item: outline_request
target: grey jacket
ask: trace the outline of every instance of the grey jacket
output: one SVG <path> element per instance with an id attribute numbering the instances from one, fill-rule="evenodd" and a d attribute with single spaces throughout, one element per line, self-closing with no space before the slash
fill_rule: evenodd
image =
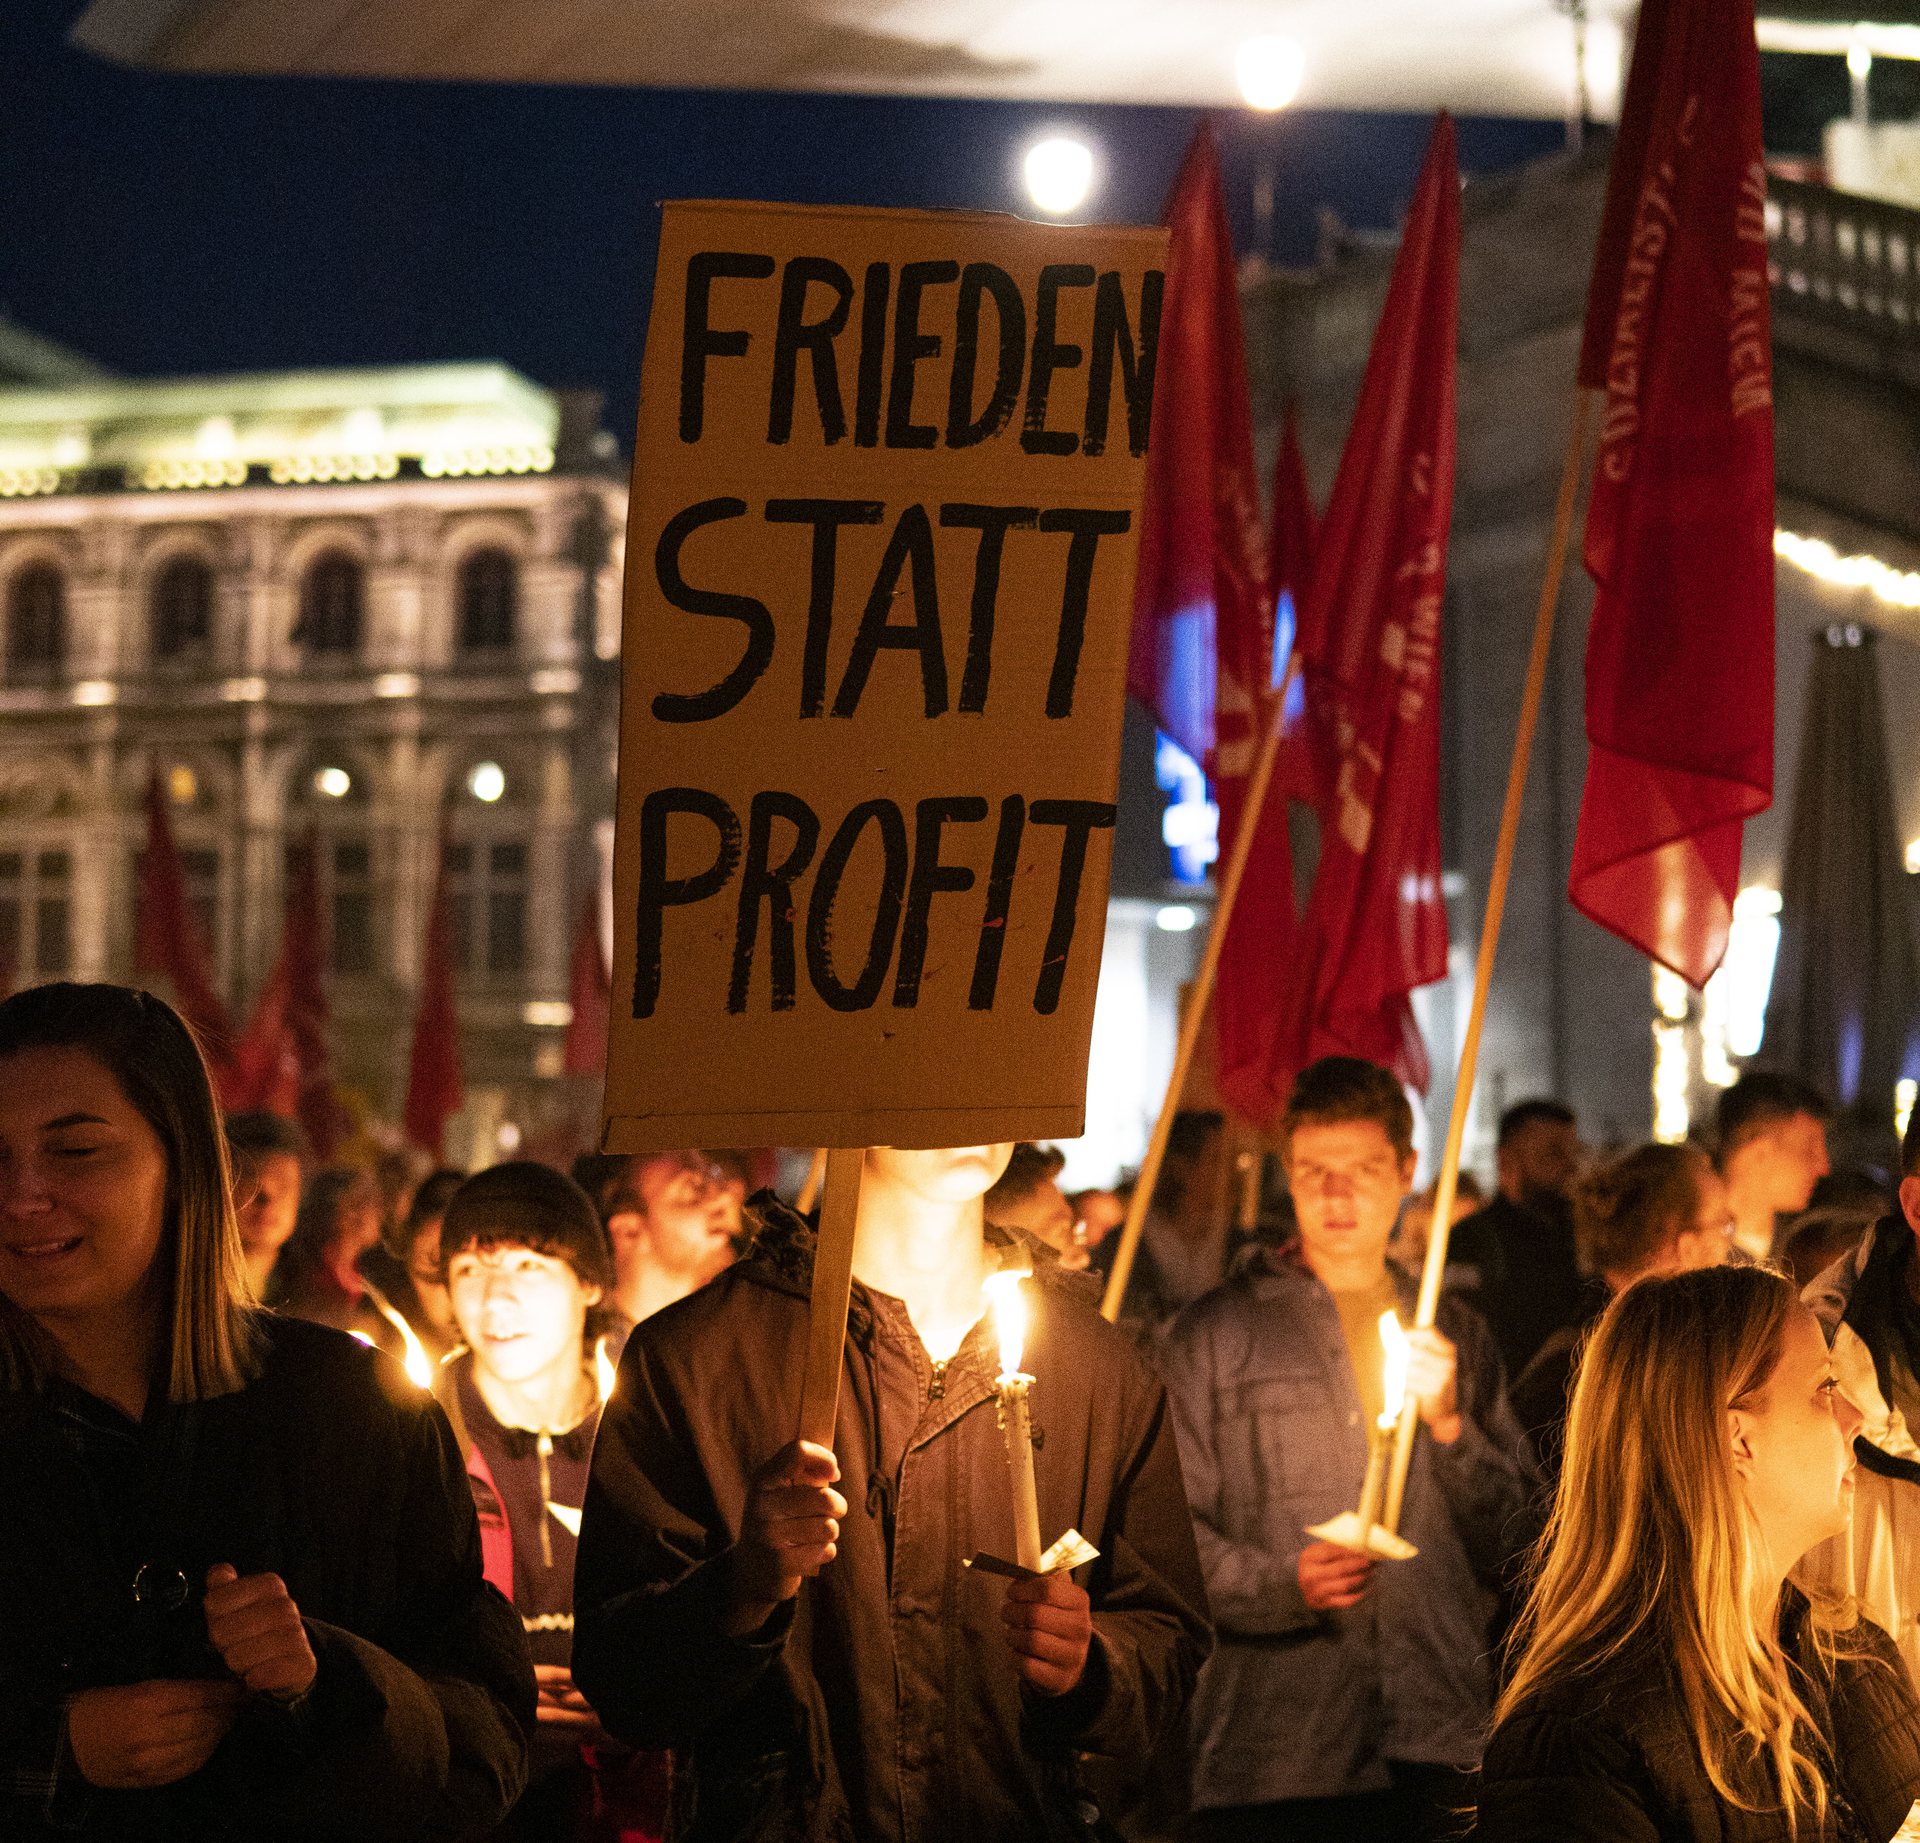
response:
<path id="1" fill-rule="evenodd" d="M 1333 1295 L 1289 1252 L 1253 1248 L 1224 1286 L 1195 1303 L 1175 1325 L 1163 1362 L 1216 1632 L 1216 1650 L 1200 1675 L 1193 1706 L 1193 1801 L 1196 1809 L 1352 1794 L 1386 1787 L 1388 1759 L 1469 1768 L 1477 1764 L 1492 1706 L 1489 1628 L 1497 1607 L 1495 1585 L 1523 1536 L 1522 1434 L 1508 1408 L 1499 1358 L 1482 1320 L 1458 1300 L 1442 1300 L 1438 1326 L 1458 1346 L 1462 1435 L 1448 1447 L 1417 1439 L 1400 1529 L 1420 1550 L 1412 1561 L 1380 1564 L 1365 1600 L 1350 1612 L 1312 1611 L 1296 1578 L 1307 1529 L 1357 1505 L 1366 1464 L 1364 1416 Z M 1396 1271 L 1404 1319 L 1411 1322 L 1416 1288 Z"/>

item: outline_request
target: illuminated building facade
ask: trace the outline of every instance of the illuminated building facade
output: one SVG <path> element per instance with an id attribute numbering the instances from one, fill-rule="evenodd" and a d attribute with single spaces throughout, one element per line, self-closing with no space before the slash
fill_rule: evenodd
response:
<path id="1" fill-rule="evenodd" d="M 144 788 L 156 768 L 172 800 L 176 832 L 223 996 L 243 1019 L 279 947 L 286 849 L 314 831 L 328 916 L 336 1058 L 342 1082 L 390 1117 L 402 1091 L 422 938 L 444 826 L 470 1108 L 454 1150 L 483 1149 L 503 1118 L 535 1132 L 569 1102 L 559 1072 L 572 929 L 610 847 L 624 480 L 590 402 L 568 400 L 492 363 L 155 381 L 115 380 L 0 321 L 0 954 L 15 981 L 131 974 Z"/>

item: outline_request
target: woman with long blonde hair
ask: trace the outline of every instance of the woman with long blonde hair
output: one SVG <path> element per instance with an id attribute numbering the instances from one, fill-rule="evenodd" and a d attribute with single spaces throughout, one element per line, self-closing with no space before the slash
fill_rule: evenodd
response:
<path id="1" fill-rule="evenodd" d="M 1569 1416 L 1561 1482 L 1512 1649 L 1515 1662 L 1483 1764 L 1477 1835 L 1486 1843 L 1883 1843 L 1899 1831 L 1920 1793 L 1920 1706 L 1888 1635 L 1840 1607 L 1813 1604 L 1788 1578 L 1806 1551 L 1845 1527 L 1852 1495 L 1853 1439 L 1860 1417 L 1834 1381 L 1820 1329 L 1783 1277 L 1763 1269 L 1722 1267 L 1643 1281 L 1625 1290 L 1603 1315 L 1582 1360 Z"/>

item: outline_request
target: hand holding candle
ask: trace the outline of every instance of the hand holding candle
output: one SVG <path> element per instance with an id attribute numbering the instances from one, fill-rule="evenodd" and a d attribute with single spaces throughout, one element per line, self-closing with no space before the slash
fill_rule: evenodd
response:
<path id="1" fill-rule="evenodd" d="M 1412 1396 L 1431 1437 L 1440 1445 L 1448 1445 L 1460 1436 L 1461 1426 L 1457 1390 L 1457 1353 L 1455 1345 L 1436 1328 L 1416 1328 L 1407 1333 L 1408 1357 L 1405 1378 L 1405 1391 Z"/>
<path id="2" fill-rule="evenodd" d="M 1362 1542 L 1368 1541 L 1378 1518 L 1385 1479 L 1385 1467 L 1405 1399 L 1413 1353 L 1407 1335 L 1402 1332 L 1396 1314 L 1390 1310 L 1382 1314 L 1377 1324 L 1385 1356 L 1383 1372 L 1383 1407 L 1373 1428 L 1369 1430 L 1369 1458 L 1358 1512 Z"/>

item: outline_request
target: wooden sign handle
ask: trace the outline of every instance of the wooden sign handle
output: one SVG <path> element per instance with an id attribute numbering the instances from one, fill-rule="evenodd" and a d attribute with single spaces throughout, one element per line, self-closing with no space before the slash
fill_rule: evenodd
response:
<path id="1" fill-rule="evenodd" d="M 863 1148 L 828 1149 L 816 1244 L 805 1367 L 802 1389 L 799 1438 L 829 1448 L 833 1447 L 851 1288 L 854 1247 L 865 1153 Z"/>

